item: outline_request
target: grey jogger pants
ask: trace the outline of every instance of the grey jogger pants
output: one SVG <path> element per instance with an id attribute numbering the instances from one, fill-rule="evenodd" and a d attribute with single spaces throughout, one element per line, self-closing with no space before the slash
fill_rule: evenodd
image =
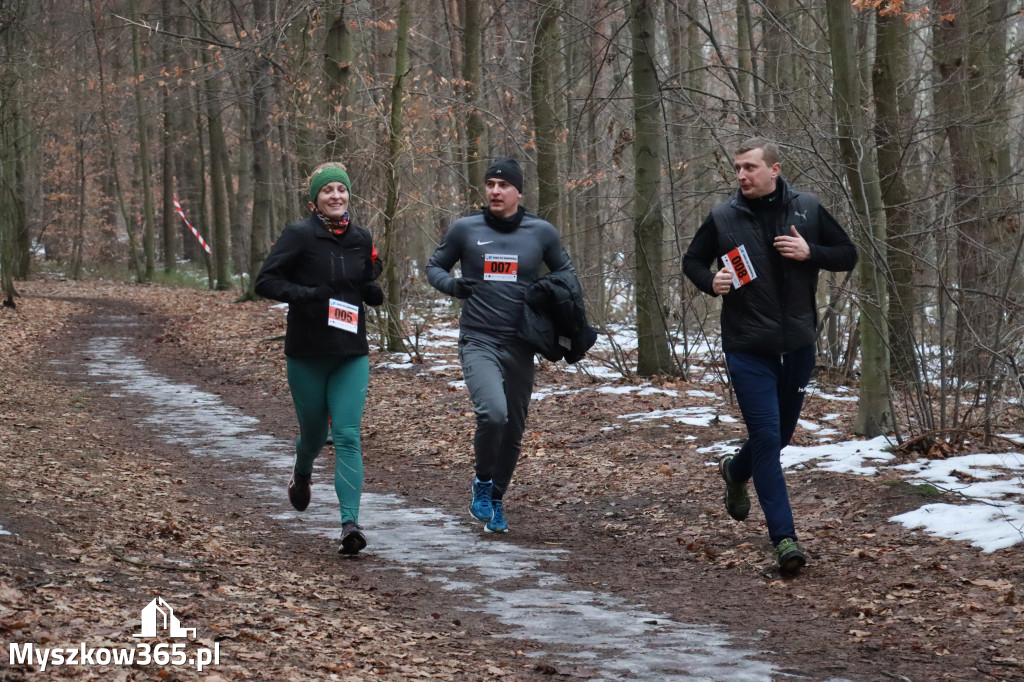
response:
<path id="1" fill-rule="evenodd" d="M 520 454 L 522 438 L 534 381 L 534 354 L 532 349 L 518 340 L 500 339 L 472 332 L 462 332 L 459 342 L 459 352 L 463 373 L 473 404 L 476 417 L 476 429 L 473 441 L 476 477 L 483 481 L 492 480 L 494 485 L 492 499 L 502 499 L 511 479 Z"/>

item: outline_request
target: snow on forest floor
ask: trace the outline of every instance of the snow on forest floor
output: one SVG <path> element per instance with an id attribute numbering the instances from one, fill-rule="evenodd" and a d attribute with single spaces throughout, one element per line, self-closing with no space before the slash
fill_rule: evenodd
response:
<path id="1" fill-rule="evenodd" d="M 1024 434 L 997 434 L 1023 448 L 1000 453 L 979 452 L 938 460 L 921 459 L 902 464 L 889 452 L 896 442 L 883 436 L 859 441 L 830 422 L 857 401 L 857 394 L 847 387 L 825 388 L 812 381 L 807 394 L 837 404 L 836 412 L 823 415 L 819 421 L 801 418 L 800 427 L 814 434 L 820 446 L 787 446 L 781 455 L 784 469 L 814 468 L 853 475 L 874 476 L 882 472 L 896 474 L 912 485 L 927 485 L 963 497 L 964 504 L 932 503 L 890 519 L 912 529 L 918 528 L 935 535 L 971 543 L 986 553 L 1024 542 Z M 737 422 L 726 402 L 714 392 L 689 390 L 685 394 L 706 400 L 704 406 L 623 414 L 605 429 L 627 429 L 646 422 L 663 422 L 666 428 L 674 422 L 710 427 L 720 422 Z M 533 393 L 533 401 L 584 391 L 604 393 L 661 393 L 675 398 L 680 392 L 647 384 L 632 386 L 613 383 L 622 377 L 608 362 L 588 357 L 577 366 L 558 365 L 560 371 L 583 372 L 600 380 L 593 388 L 544 387 Z M 439 326 L 435 322 L 419 340 L 419 348 L 429 372 L 459 367 L 454 353 L 458 336 L 457 326 Z M 715 466 L 721 453 L 733 451 L 738 443 L 730 440 L 697 451 L 707 456 L 707 466 Z M 626 351 L 635 350 L 637 341 L 624 329 L 616 331 L 613 345 Z M 591 355 L 607 357 L 613 354 L 613 346 L 603 335 Z M 707 352 L 707 345 L 689 347 L 691 362 Z M 411 362 L 388 362 L 387 367 L 400 368 L 413 366 Z M 464 382 L 456 381 L 452 385 L 464 389 Z"/>

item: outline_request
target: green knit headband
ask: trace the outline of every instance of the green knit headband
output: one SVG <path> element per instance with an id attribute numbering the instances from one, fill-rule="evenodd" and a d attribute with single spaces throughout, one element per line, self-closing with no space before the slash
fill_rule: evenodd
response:
<path id="1" fill-rule="evenodd" d="M 345 170 L 339 167 L 333 166 L 328 166 L 317 171 L 313 176 L 310 182 L 308 197 L 310 202 L 315 203 L 320 190 L 326 185 L 331 182 L 339 182 L 345 185 L 351 193 L 351 185 L 349 177 Z"/>

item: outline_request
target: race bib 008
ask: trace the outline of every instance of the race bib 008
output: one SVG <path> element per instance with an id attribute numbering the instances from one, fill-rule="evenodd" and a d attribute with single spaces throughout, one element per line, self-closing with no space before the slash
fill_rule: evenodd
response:
<path id="1" fill-rule="evenodd" d="M 353 333 L 358 333 L 359 307 L 344 301 L 332 298 L 329 302 L 329 312 L 328 325 Z"/>
<path id="2" fill-rule="evenodd" d="M 752 261 L 748 255 L 745 245 L 741 245 L 726 254 L 724 258 L 727 266 L 732 273 L 733 284 L 734 288 L 739 288 L 749 283 L 757 277 Z"/>
<path id="3" fill-rule="evenodd" d="M 488 254 L 484 254 L 484 280 L 499 281 L 508 281 L 513 282 L 517 281 L 518 267 L 518 255 Z"/>

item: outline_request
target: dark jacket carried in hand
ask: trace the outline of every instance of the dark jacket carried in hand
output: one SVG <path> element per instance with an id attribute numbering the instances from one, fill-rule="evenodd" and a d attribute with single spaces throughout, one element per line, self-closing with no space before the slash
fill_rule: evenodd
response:
<path id="1" fill-rule="evenodd" d="M 540 279 L 528 288 L 523 307 L 522 322 L 519 327 L 519 337 L 532 346 L 536 352 L 551 361 L 564 359 L 569 363 L 579 362 L 596 341 L 598 333 L 587 323 L 582 292 L 574 272 L 555 271 Z"/>
<path id="2" fill-rule="evenodd" d="M 343 235 L 336 235 L 326 230 L 312 214 L 306 219 L 286 227 L 271 249 L 255 281 L 255 290 L 258 295 L 289 304 L 285 342 L 285 354 L 290 357 L 333 356 L 355 356 L 368 354 L 365 324 L 364 296 L 367 284 L 381 275 L 382 267 L 368 231 L 351 223 Z M 359 308 L 358 328 L 355 333 L 328 325 L 329 298 L 340 299 Z"/>
<path id="3" fill-rule="evenodd" d="M 725 352 L 783 354 L 815 343 L 817 318 L 816 293 L 819 270 L 842 271 L 853 269 L 857 261 L 856 249 L 834 217 L 821 205 L 815 195 L 794 190 L 780 176 L 775 193 L 762 199 L 746 200 L 738 190 L 731 199 L 715 207 L 698 230 L 683 259 L 684 274 L 702 291 L 714 297 L 712 285 L 714 274 L 708 267 L 734 248 L 744 245 L 752 263 L 757 278 L 738 289 L 731 290 L 723 299 L 721 315 L 722 342 Z M 772 244 L 776 236 L 791 234 L 791 226 L 806 240 L 810 249 L 810 260 L 798 261 L 781 257 Z"/>

